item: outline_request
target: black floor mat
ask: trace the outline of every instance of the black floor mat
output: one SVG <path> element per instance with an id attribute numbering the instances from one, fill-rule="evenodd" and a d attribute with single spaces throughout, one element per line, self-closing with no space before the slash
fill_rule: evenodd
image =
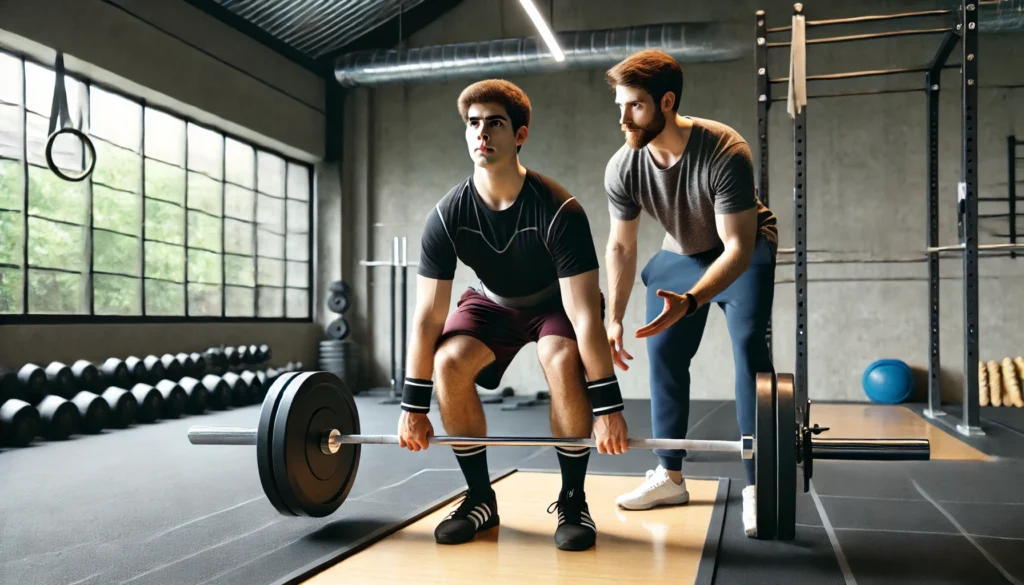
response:
<path id="1" fill-rule="evenodd" d="M 281 517 L 266 500 L 259 481 L 253 447 L 192 446 L 185 437 L 189 425 L 254 426 L 259 406 L 238 409 L 0 452 L 4 489 L 0 504 L 0 583 L 104 585 L 123 582 L 133 585 L 155 583 L 232 585 L 275 582 L 378 531 L 391 527 L 465 485 L 449 447 L 433 447 L 419 454 L 388 446 L 366 446 L 356 482 L 349 499 L 333 517 L 319 520 Z M 950 521 L 939 530 L 943 516 L 928 499 L 935 500 L 1003 568 L 1024 580 L 1021 527 L 1024 523 L 1024 467 L 1017 461 L 977 462 L 943 461 L 893 463 L 817 461 L 814 487 L 859 583 L 953 582 L 969 574 L 968 583 L 983 583 L 994 576 L 992 565 Z M 811 494 L 797 494 L 797 539 L 792 542 L 767 542 L 746 538 L 741 528 L 743 469 L 740 460 L 724 454 L 691 453 L 683 464 L 686 475 L 731 478 L 714 584 L 767 583 L 844 583 L 843 574 Z M 738 435 L 734 402 L 694 401 L 691 408 L 691 439 L 732 439 Z M 490 433 L 549 436 L 548 405 L 512 412 L 486 405 Z M 517 467 L 558 469 L 553 448 L 489 448 L 487 457 L 493 474 Z M 394 434 L 398 418 L 397 407 L 377 404 L 379 397 L 357 397 L 364 434 Z M 649 450 L 618 456 L 591 455 L 591 471 L 642 475 L 658 463 Z M 651 436 L 650 405 L 645 401 L 628 401 L 626 414 L 631 436 Z M 912 566 L 937 562 L 943 569 L 918 571 L 897 566 L 899 560 Z M 437 434 L 443 433 L 435 408 L 431 415 Z M 918 529 L 922 534 L 885 531 Z M 870 498 L 899 498 L 890 503 Z"/>
<path id="2" fill-rule="evenodd" d="M 975 547 L 959 535 L 946 535 L 849 531 L 837 531 L 837 537 L 858 585 L 909 585 L 924 584 L 933 585 L 946 584 L 953 585 L 1006 583 L 1002 576 Z"/>

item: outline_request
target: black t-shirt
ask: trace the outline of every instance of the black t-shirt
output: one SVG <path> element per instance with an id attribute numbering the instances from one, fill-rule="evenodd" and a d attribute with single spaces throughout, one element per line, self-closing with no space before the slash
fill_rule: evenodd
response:
<path id="1" fill-rule="evenodd" d="M 421 243 L 421 255 L 418 274 L 440 280 L 453 280 L 458 259 L 471 268 L 486 288 L 503 297 L 522 297 L 542 291 L 560 278 L 570 277 L 598 268 L 598 261 L 587 217 L 580 203 L 556 182 L 533 171 L 528 171 L 522 188 L 515 202 L 505 210 L 493 211 L 483 203 L 470 176 L 457 185 L 428 213 Z"/>

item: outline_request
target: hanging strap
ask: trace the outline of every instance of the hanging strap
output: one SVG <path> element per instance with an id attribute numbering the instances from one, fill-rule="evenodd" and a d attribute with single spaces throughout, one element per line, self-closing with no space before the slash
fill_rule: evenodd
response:
<path id="1" fill-rule="evenodd" d="M 54 69 L 55 79 L 49 124 L 48 137 L 45 153 L 48 166 L 53 173 L 65 180 L 73 182 L 82 181 L 90 175 L 95 167 L 96 155 L 93 143 L 80 128 L 84 124 L 84 96 L 79 100 L 77 112 L 78 116 L 79 128 L 76 128 L 70 114 L 67 98 L 65 83 L 65 69 L 63 53 L 58 51 L 56 57 Z M 62 134 L 70 134 L 80 139 L 86 152 L 85 169 L 80 175 L 69 175 L 57 165 L 53 159 L 52 151 L 57 137 Z"/>

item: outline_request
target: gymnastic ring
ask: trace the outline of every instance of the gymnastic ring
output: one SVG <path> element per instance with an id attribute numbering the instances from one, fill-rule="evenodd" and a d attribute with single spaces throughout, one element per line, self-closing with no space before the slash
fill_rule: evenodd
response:
<path id="1" fill-rule="evenodd" d="M 51 133 L 48 138 L 45 150 L 45 155 L 48 167 L 54 173 L 64 180 L 72 182 L 79 182 L 87 178 L 93 172 L 96 161 L 96 152 L 93 144 L 87 135 L 79 130 L 72 127 L 63 127 Z M 82 142 L 89 154 L 89 163 L 87 169 L 79 175 L 69 175 L 64 173 L 55 163 L 53 159 L 52 151 L 56 138 L 60 135 L 65 133 L 70 134 L 79 138 Z"/>

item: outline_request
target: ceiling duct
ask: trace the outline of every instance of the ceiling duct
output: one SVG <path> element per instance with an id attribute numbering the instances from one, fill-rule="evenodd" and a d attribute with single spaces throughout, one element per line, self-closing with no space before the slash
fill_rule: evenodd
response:
<path id="1" fill-rule="evenodd" d="M 392 83 L 416 83 L 439 82 L 470 78 L 492 78 L 610 67 L 638 50 L 656 48 L 667 52 L 680 62 L 715 62 L 737 59 L 748 49 L 739 34 L 731 27 L 713 23 L 673 23 L 622 28 L 555 33 L 559 45 L 565 54 L 564 62 L 556 62 L 539 36 L 422 47 L 402 51 L 394 50 L 360 51 L 339 56 L 335 66 L 335 78 L 344 87 L 376 86 Z"/>

